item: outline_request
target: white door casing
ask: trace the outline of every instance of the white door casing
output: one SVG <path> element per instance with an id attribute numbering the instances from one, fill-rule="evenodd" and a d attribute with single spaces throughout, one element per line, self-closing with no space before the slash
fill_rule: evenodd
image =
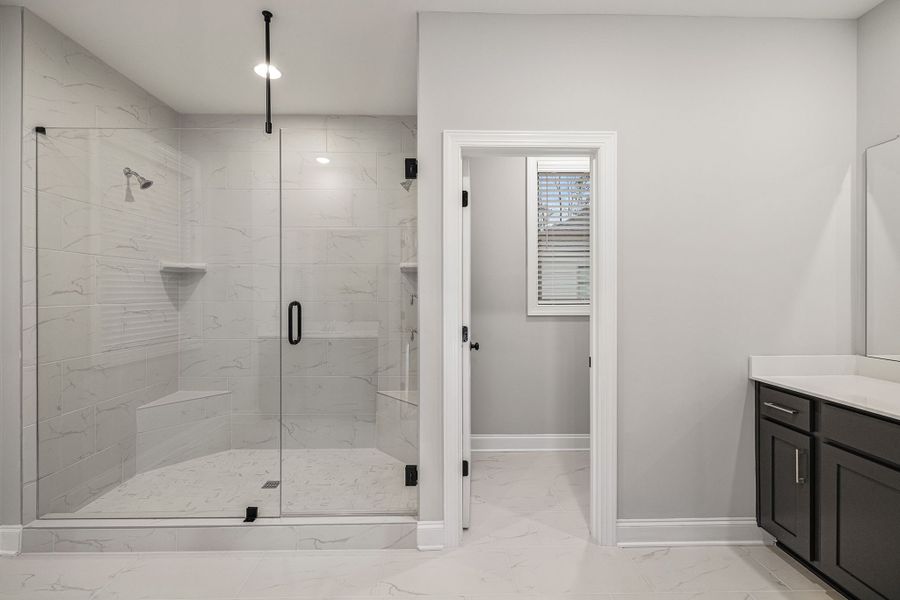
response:
<path id="1" fill-rule="evenodd" d="M 461 331 L 469 316 L 468 291 L 467 212 L 462 206 L 461 198 L 464 187 L 464 153 L 511 155 L 589 155 L 592 159 L 592 171 L 591 238 L 591 316 L 590 349 L 592 360 L 590 388 L 590 446 L 591 450 L 590 495 L 591 504 L 590 525 L 592 537 L 601 545 L 616 545 L 617 457 L 617 261 L 616 132 L 447 131 L 443 133 L 442 204 L 443 231 L 442 240 L 443 391 L 442 396 L 443 440 L 443 502 L 445 546 L 460 545 L 463 527 L 467 524 L 468 478 L 462 478 L 462 461 L 470 458 L 470 411 L 468 390 L 469 342 L 462 343 Z"/>

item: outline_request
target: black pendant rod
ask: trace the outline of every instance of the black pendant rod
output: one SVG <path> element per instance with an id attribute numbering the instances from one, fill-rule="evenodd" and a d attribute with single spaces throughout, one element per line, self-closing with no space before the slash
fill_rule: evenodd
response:
<path id="1" fill-rule="evenodd" d="M 265 23 L 265 52 L 266 74 L 266 116 L 265 131 L 268 135 L 272 133 L 271 97 L 271 80 L 270 43 L 270 23 L 273 16 L 272 12 L 265 10 L 262 13 Z"/>

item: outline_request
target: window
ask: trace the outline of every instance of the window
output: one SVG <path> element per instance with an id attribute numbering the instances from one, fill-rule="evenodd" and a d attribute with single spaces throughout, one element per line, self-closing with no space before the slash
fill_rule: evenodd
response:
<path id="1" fill-rule="evenodd" d="M 528 315 L 590 315 L 590 210 L 591 202 L 590 159 L 586 157 L 527 158 Z"/>

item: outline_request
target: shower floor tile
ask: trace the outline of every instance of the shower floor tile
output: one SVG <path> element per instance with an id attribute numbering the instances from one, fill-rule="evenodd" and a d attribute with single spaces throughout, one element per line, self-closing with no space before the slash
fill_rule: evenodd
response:
<path id="1" fill-rule="evenodd" d="M 280 503 L 283 515 L 338 514 L 415 514 L 417 510 L 416 488 L 404 486 L 405 464 L 374 448 L 312 449 L 284 450 L 281 465 L 278 450 L 233 449 L 140 473 L 81 508 L 75 517 L 241 517 L 246 506 L 258 506 L 260 517 L 278 516 Z M 278 488 L 262 489 L 267 480 L 280 480 L 281 484 Z"/>

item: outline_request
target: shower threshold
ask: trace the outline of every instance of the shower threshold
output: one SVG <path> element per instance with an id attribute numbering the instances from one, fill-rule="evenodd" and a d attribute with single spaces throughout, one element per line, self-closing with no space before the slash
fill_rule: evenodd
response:
<path id="1" fill-rule="evenodd" d="M 231 449 L 164 466 L 140 473 L 113 487 L 74 513 L 44 515 L 44 518 L 100 518 L 231 518 L 242 517 L 247 506 L 258 506 L 260 519 L 283 516 L 324 517 L 363 515 L 414 515 L 417 511 L 417 488 L 404 486 L 404 464 L 376 448 L 350 448 L 346 449 L 286 449 L 282 451 L 265 449 Z M 268 481 L 281 481 L 277 487 L 262 487 Z"/>

